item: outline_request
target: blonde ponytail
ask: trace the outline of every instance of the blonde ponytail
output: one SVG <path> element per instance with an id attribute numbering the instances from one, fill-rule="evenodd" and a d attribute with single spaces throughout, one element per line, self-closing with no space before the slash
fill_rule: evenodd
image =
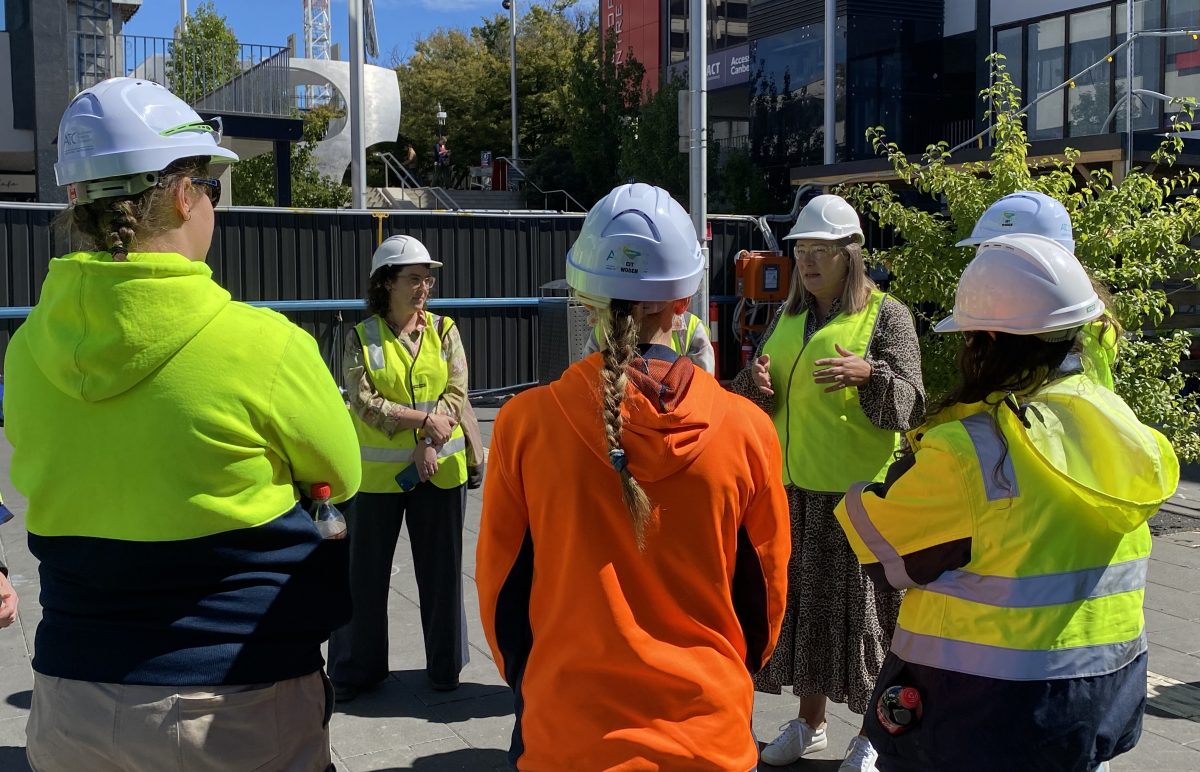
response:
<path id="1" fill-rule="evenodd" d="M 634 359 L 639 338 L 640 322 L 634 315 L 634 305 L 626 301 L 613 300 L 608 310 L 602 311 L 599 318 L 605 344 L 602 351 L 603 365 L 601 369 L 603 416 L 610 461 L 620 477 L 623 496 L 633 522 L 636 542 L 639 548 L 644 550 L 646 535 L 652 520 L 652 505 L 644 490 L 628 469 L 628 461 L 621 443 L 623 421 L 621 406 L 624 399 L 628 380 L 626 369 Z"/>

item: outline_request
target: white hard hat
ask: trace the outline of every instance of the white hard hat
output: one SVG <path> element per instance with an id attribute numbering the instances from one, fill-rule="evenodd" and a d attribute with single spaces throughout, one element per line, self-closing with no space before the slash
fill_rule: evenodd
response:
<path id="1" fill-rule="evenodd" d="M 935 326 L 935 332 L 987 330 L 1023 335 L 1042 334 L 1076 328 L 1100 317 L 1105 309 L 1083 267 L 1071 253 L 1054 240 L 1033 234 L 1018 234 L 994 238 L 983 243 L 959 280 L 953 314 Z"/>
<path id="2" fill-rule="evenodd" d="M 1053 197 L 1034 191 L 1019 191 L 1000 198 L 986 210 L 977 222 L 970 237 L 958 242 L 955 246 L 974 246 L 997 237 L 1024 233 L 1042 236 L 1056 241 L 1073 254 L 1075 249 L 1070 217 L 1063 205 Z"/>
<path id="3" fill-rule="evenodd" d="M 149 80 L 121 77 L 106 80 L 79 93 L 67 107 L 60 122 L 58 136 L 58 162 L 54 165 L 57 184 L 67 187 L 72 203 L 84 203 L 99 198 L 137 194 L 156 184 L 159 172 L 177 160 L 190 157 L 208 157 L 211 163 L 230 163 L 240 159 L 233 151 L 220 147 L 221 131 L 219 118 L 206 122 L 187 104 L 164 87 Z"/>
<path id="4" fill-rule="evenodd" d="M 427 248 L 417 239 L 407 235 L 394 235 L 383 241 L 374 252 L 371 262 L 371 275 L 384 266 L 427 265 L 432 268 L 442 267 L 443 263 L 433 260 Z"/>
<path id="5" fill-rule="evenodd" d="M 847 201 L 839 196 L 828 194 L 823 194 L 815 197 L 802 209 L 791 231 L 785 236 L 785 240 L 801 239 L 834 241 L 852 237 L 861 245 L 865 240 L 858 215 Z"/>
<path id="6" fill-rule="evenodd" d="M 616 187 L 589 211 L 579 235 L 567 255 L 566 280 L 579 295 L 598 300 L 613 299 L 645 302 L 668 301 L 691 297 L 699 287 L 705 268 L 702 252 L 693 223 L 687 212 L 664 189 L 641 182 Z"/>

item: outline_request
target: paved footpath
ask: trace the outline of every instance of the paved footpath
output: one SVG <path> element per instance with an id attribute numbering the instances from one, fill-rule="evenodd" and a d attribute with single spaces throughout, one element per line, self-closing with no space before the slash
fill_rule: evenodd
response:
<path id="1" fill-rule="evenodd" d="M 397 549 L 390 601 L 391 677 L 379 691 L 365 695 L 338 712 L 332 723 L 332 740 L 339 770 L 463 770 L 473 772 L 509 769 L 505 755 L 512 727 L 513 696 L 497 675 L 480 627 L 474 581 L 474 555 L 481 508 L 480 491 L 470 491 L 464 550 L 464 580 L 466 584 L 471 657 L 458 692 L 436 693 L 425 685 L 418 605 L 409 546 L 405 537 Z M 1142 740 L 1135 750 L 1112 763 L 1113 772 L 1195 772 L 1200 769 L 1200 483 L 1185 483 L 1166 514 L 1151 522 L 1164 534 L 1156 536 L 1146 598 L 1146 619 L 1150 642 L 1150 698 Z M 8 482 L 9 445 L 0 438 L 0 489 L 17 519 L 0 528 L 0 549 L 22 601 L 19 625 L 0 632 L 0 772 L 27 770 L 23 748 L 33 675 L 30 666 L 34 630 L 40 618 L 36 564 L 28 551 L 23 525 L 25 503 Z M 830 705 L 830 748 L 785 769 L 809 772 L 835 772 L 846 744 L 858 729 L 858 719 L 841 705 Z M 780 724 L 795 716 L 796 702 L 792 696 L 757 695 L 754 723 L 758 737 L 771 740 Z M 493 410 L 480 410 L 481 428 L 489 435 Z"/>

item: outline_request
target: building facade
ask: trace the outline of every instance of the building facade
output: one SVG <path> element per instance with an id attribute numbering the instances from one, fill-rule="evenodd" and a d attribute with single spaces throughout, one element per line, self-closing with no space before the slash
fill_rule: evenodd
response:
<path id="1" fill-rule="evenodd" d="M 1035 149 L 1050 153 L 1070 141 L 1095 157 L 1112 161 L 1129 150 L 1125 135 L 1126 51 L 1105 58 L 1127 38 L 1127 2 L 1084 0 L 837 0 L 835 4 L 835 65 L 831 88 L 825 87 L 825 0 L 708 0 L 709 138 L 723 153 L 744 152 L 769 176 L 783 174 L 793 183 L 856 179 L 880 164 L 864 133 L 878 125 L 906 152 L 919 153 L 939 139 L 957 146 L 987 128 L 979 95 L 992 78 L 985 58 L 993 52 L 1003 53 L 1008 72 L 1029 103 L 1042 98 L 1030 111 L 1026 123 Z M 1140 38 L 1134 41 L 1133 126 L 1140 147 L 1168 126 L 1179 107 L 1170 98 L 1200 98 L 1200 34 Z M 620 29 L 619 49 L 646 64 L 649 82 L 662 86 L 688 69 L 689 0 L 599 0 L 606 35 Z M 1200 0 L 1134 0 L 1134 31 L 1200 29 Z M 823 165 L 825 99 L 835 99 L 835 165 Z M 1068 87 L 1058 88 L 1073 76 L 1090 67 Z M 631 34 L 635 17 L 640 34 Z"/>

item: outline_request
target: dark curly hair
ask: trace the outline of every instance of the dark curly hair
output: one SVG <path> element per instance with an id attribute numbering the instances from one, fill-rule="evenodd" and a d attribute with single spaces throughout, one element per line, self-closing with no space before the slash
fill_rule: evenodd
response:
<path id="1" fill-rule="evenodd" d="M 970 332 L 958 358 L 960 381 L 943 400 L 929 412 L 930 416 L 959 403 L 968 404 L 985 400 L 990 395 L 997 392 L 1027 393 L 1051 380 L 1069 353 L 1078 349 L 1078 334 L 1064 341 L 1047 342 L 1034 335 L 1019 335 L 997 332 L 994 340 L 985 332 Z"/>
<path id="2" fill-rule="evenodd" d="M 390 293 L 388 285 L 399 276 L 405 266 L 397 265 L 387 265 L 374 272 L 369 278 L 366 293 L 366 301 L 369 313 L 385 318 L 390 304 Z"/>

